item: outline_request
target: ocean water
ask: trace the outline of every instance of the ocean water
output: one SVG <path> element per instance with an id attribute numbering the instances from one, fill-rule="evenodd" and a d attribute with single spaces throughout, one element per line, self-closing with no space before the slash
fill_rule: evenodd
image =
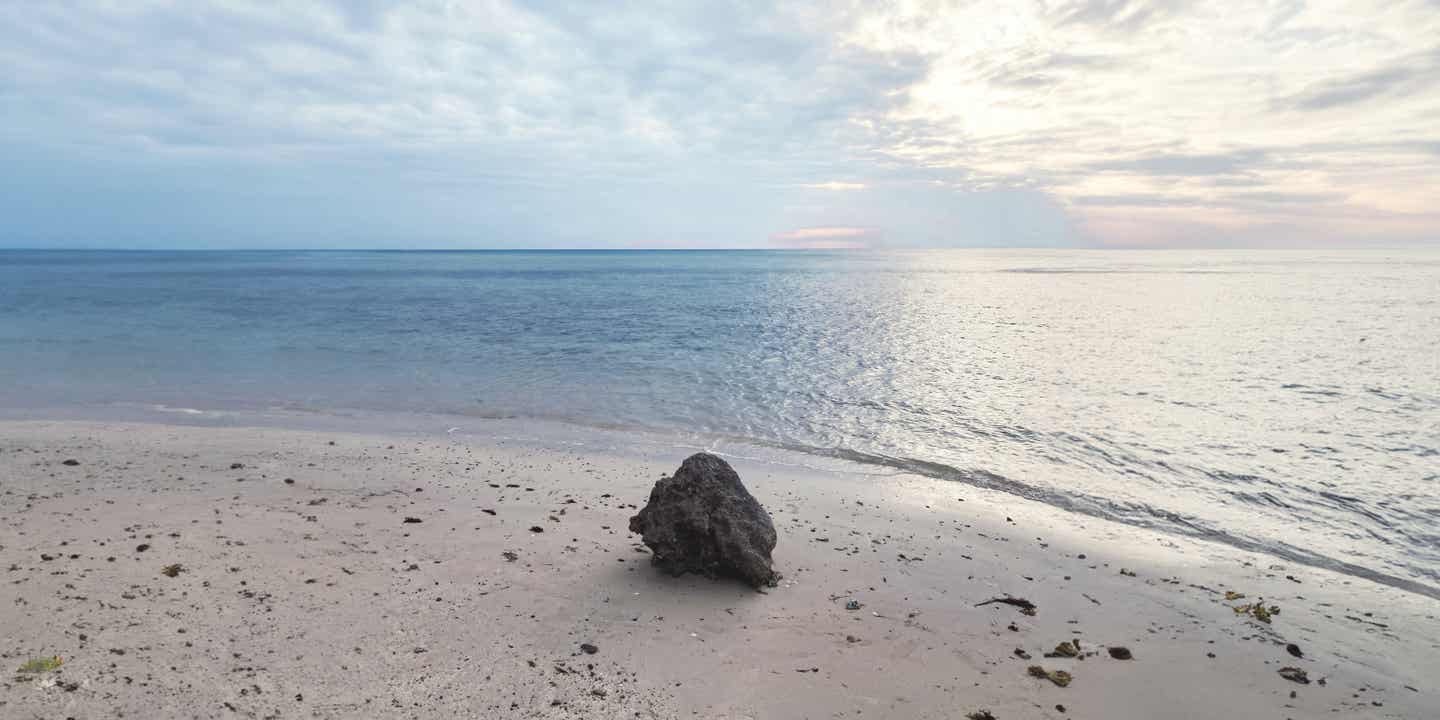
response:
<path id="1" fill-rule="evenodd" d="M 0 406 L 12 417 L 69 409 L 161 406 L 197 409 L 412 412 L 543 420 L 717 438 L 914 471 L 954 482 L 987 486 L 1080 512 L 1257 549 L 1440 597 L 1440 251 L 1001 251 L 959 250 L 900 252 L 90 252 L 0 251 Z"/>

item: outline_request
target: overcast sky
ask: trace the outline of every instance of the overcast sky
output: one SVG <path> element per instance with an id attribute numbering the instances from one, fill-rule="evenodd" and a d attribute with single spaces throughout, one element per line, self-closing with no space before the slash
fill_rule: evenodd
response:
<path id="1" fill-rule="evenodd" d="M 252 3 L 239 0 L 0 0 L 0 246 L 173 247 L 1253 246 L 1440 245 L 1440 0 L 1280 1 L 1089 0 L 845 3 L 777 9 L 770 3 L 297 0 Z"/>

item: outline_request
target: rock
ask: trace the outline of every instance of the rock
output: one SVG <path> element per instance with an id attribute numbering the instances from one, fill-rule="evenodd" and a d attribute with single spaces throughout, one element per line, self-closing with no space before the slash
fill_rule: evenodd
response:
<path id="1" fill-rule="evenodd" d="M 653 564 L 674 575 L 695 572 L 711 577 L 724 575 L 736 577 L 757 588 L 775 585 L 780 576 L 773 570 L 771 554 L 776 544 L 777 536 L 770 516 L 744 486 L 738 475 L 723 459 L 709 453 L 697 453 L 686 459 L 674 475 L 658 480 L 647 503 L 629 522 L 630 531 L 640 534 L 645 545 L 653 551 Z"/>
<path id="2" fill-rule="evenodd" d="M 598 652 L 598 648 L 596 645 L 589 643 L 582 643 L 579 648 L 586 654 L 594 654 Z"/>
<path id="3" fill-rule="evenodd" d="M 67 459 L 62 462 L 63 465 L 70 466 L 77 466 L 81 463 L 75 459 Z"/>
<path id="4" fill-rule="evenodd" d="M 405 524 L 417 524 L 422 522 L 421 518 L 411 517 L 408 516 L 403 518 L 402 523 Z"/>
<path id="5" fill-rule="evenodd" d="M 1131 660 L 1133 656 L 1129 648 L 1116 646 L 1107 648 L 1110 657 L 1117 660 Z"/>
<path id="6" fill-rule="evenodd" d="M 1287 653 L 1297 658 L 1303 658 L 1303 653 L 1299 646 L 1295 643 L 1291 643 L 1286 646 Z"/>

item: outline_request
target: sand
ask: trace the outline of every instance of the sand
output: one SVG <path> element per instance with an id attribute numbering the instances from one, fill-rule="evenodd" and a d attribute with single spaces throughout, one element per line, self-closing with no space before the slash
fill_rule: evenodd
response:
<path id="1" fill-rule="evenodd" d="M 214 428 L 131 423 L 0 422 L 0 663 L 0 718 L 960 718 L 987 709 L 996 718 L 1440 718 L 1440 604 L 1429 598 L 1220 546 L 1077 516 L 1004 495 L 908 475 L 809 468 L 730 458 L 748 486 L 773 514 L 780 538 L 774 559 L 785 579 L 763 594 L 734 582 L 660 575 L 626 525 L 656 479 L 679 466 L 683 447 L 628 456 L 560 444 L 545 448 L 458 436 L 377 435 L 270 428 Z M 1267 623 L 1231 609 L 1259 598 L 1281 610 Z M 1031 665 L 1072 673 L 1067 688 L 1026 673 Z M 16 673 L 28 659 L 54 656 L 64 660 L 58 670 Z M 1012 605 L 979 603 L 1001 596 L 1025 597 L 1038 608 L 1032 617 Z M 1078 639 L 1082 658 L 1045 658 L 1057 644 Z M 1281 677 L 1287 666 L 1305 670 L 1309 685 Z M 1112 659 L 1109 647 L 1126 647 L 1134 659 Z"/>

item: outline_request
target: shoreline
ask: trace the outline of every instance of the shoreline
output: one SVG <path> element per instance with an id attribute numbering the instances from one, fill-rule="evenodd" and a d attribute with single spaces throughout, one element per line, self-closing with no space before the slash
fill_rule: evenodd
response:
<path id="1" fill-rule="evenodd" d="M 1103 497 L 1080 494 L 1054 495 L 1044 488 L 981 470 L 966 470 L 921 459 L 873 455 L 855 450 L 781 445 L 761 439 L 695 431 L 596 423 L 573 418 L 547 418 L 348 408 L 310 409 L 288 407 L 213 409 L 120 403 L 105 405 L 0 409 L 0 423 L 33 421 L 130 423 L 203 427 L 269 429 L 395 436 L 419 439 L 445 438 L 480 443 L 510 443 L 541 450 L 564 446 L 628 457 L 672 457 L 676 451 L 706 451 L 815 472 L 883 477 L 910 476 L 961 486 L 957 491 L 978 490 L 1019 501 L 1041 504 L 1060 512 L 1152 531 L 1167 536 L 1207 542 L 1318 570 L 1325 570 L 1440 601 L 1440 588 L 1421 579 L 1343 560 L 1339 556 L 1195 522 L 1184 514 L 1162 508 L 1145 508 L 1148 514 L 1140 519 L 1105 510 Z"/>
<path id="2" fill-rule="evenodd" d="M 0 512 L 9 601 L 0 604 L 0 625 L 8 629 L 0 657 L 14 669 L 32 657 L 62 656 L 58 672 L 9 678 L 0 689 L 0 714 L 89 717 L 110 710 L 151 717 L 346 717 L 484 715 L 507 717 L 958 717 L 987 708 L 998 718 L 1321 717 L 1338 710 L 1366 717 L 1430 718 L 1440 706 L 1439 689 L 1425 671 L 1440 664 L 1440 602 L 1393 588 L 1220 545 L 1075 514 L 993 491 L 898 472 L 877 484 L 867 474 L 727 457 L 776 521 L 781 586 L 760 595 L 736 583 L 659 575 L 624 526 L 654 482 L 690 453 L 671 445 L 618 448 L 486 438 L 170 424 L 0 420 Z M 1260 597 L 1282 609 L 1268 624 L 1231 609 Z M 1025 674 L 1032 663 L 1074 674 L 1065 688 Z M 1003 596 L 1026 597 L 1039 607 L 1033 618 L 1004 605 L 975 606 Z M 1079 638 L 1084 659 L 1042 657 L 1060 642 Z M 1278 669 L 1305 668 L 1311 685 L 1286 680 Z M 1112 660 L 1103 650 L 1128 647 L 1134 660 Z"/>

